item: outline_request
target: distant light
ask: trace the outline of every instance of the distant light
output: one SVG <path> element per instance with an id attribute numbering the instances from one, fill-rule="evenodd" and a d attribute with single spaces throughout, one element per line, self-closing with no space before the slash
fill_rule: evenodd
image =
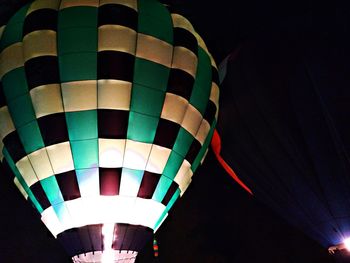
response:
<path id="1" fill-rule="evenodd" d="M 350 238 L 346 238 L 346 240 L 345 238 L 343 242 L 345 247 L 349 252 L 350 250 Z"/>

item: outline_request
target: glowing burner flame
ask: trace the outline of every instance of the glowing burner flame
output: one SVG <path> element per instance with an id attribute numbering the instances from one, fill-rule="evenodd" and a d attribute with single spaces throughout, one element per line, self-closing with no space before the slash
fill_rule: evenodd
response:
<path id="1" fill-rule="evenodd" d="M 108 224 L 104 224 L 102 228 L 103 242 L 104 246 L 104 250 L 102 256 L 102 263 L 113 263 L 114 261 L 114 252 L 112 248 L 113 241 L 114 227 L 114 223 L 110 223 Z"/>
<path id="2" fill-rule="evenodd" d="M 345 240 L 344 238 L 343 244 L 344 242 L 345 249 L 348 251 L 350 251 L 350 238 L 346 238 Z"/>

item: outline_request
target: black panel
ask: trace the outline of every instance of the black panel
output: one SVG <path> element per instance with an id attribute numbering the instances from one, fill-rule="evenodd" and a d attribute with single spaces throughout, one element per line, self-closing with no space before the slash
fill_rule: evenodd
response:
<path id="1" fill-rule="evenodd" d="M 122 168 L 99 168 L 100 189 L 100 195 L 106 195 L 110 196 L 113 195 L 117 195 L 119 194 L 119 190 L 121 175 Z"/>
<path id="2" fill-rule="evenodd" d="M 212 81 L 218 85 L 219 85 L 219 77 L 218 72 L 216 68 L 212 66 Z"/>
<path id="3" fill-rule="evenodd" d="M 128 27 L 137 31 L 138 20 L 138 16 L 137 12 L 133 9 L 124 5 L 114 4 L 105 4 L 107 5 L 103 5 L 98 8 L 98 24 L 99 26 L 108 24 L 117 25 L 121 25 L 127 27 Z"/>
<path id="4" fill-rule="evenodd" d="M 192 33 L 185 29 L 176 27 L 175 29 L 174 27 L 174 46 L 181 46 L 186 48 L 190 50 L 195 54 L 197 55 L 198 53 L 198 43 L 196 38 Z"/>
<path id="5" fill-rule="evenodd" d="M 172 68 L 170 71 L 168 86 L 167 92 L 169 92 L 183 97 L 189 100 L 191 95 L 194 83 L 194 78 L 188 73 L 182 70 Z"/>
<path id="6" fill-rule="evenodd" d="M 78 231 L 78 228 L 72 228 L 74 229 L 70 229 L 63 232 L 58 235 L 57 236 L 58 241 L 60 242 L 65 249 L 67 253 L 70 257 L 72 257 L 76 255 L 84 253 L 82 244 L 81 244 Z"/>
<path id="7" fill-rule="evenodd" d="M 2 82 L 0 80 L 0 108 L 6 105 L 6 101 L 4 93 L 3 88 Z"/>
<path id="8" fill-rule="evenodd" d="M 23 36 L 24 36 L 31 32 L 38 30 L 51 30 L 56 31 L 57 25 L 57 11 L 52 9 L 40 9 L 30 13 L 25 19 L 23 29 Z"/>
<path id="9" fill-rule="evenodd" d="M 129 111 L 119 110 L 102 109 L 98 109 L 98 130 L 99 138 L 123 139 L 126 139 L 128 124 L 129 115 Z"/>
<path id="10" fill-rule="evenodd" d="M 60 83 L 59 73 L 58 66 L 58 60 L 57 56 L 40 56 L 31 59 L 25 62 L 25 69 L 27 80 L 29 90 L 42 85 L 57 83 Z"/>
<path id="11" fill-rule="evenodd" d="M 88 226 L 86 226 L 78 228 L 78 233 L 82 247 L 83 253 L 91 252 L 93 251 L 93 247 L 92 242 L 91 240 Z"/>
<path id="12" fill-rule="evenodd" d="M 99 225 L 92 225 L 88 226 L 89 233 L 93 248 L 94 251 L 102 251 L 103 244 L 102 233 L 102 224 L 97 224 Z"/>
<path id="13" fill-rule="evenodd" d="M 193 163 L 199 152 L 201 148 L 201 145 L 199 141 L 195 139 L 194 139 L 185 158 L 190 164 L 194 164 Z"/>
<path id="14" fill-rule="evenodd" d="M 112 246 L 113 249 L 117 250 L 121 250 L 121 247 L 123 243 L 127 228 L 128 225 L 126 224 L 116 224 L 116 226 L 114 229 L 114 240 Z"/>
<path id="15" fill-rule="evenodd" d="M 24 157 L 26 154 L 21 142 L 18 134 L 17 131 L 12 131 L 14 132 L 9 133 L 3 140 L 4 145 L 9 153 L 11 157 L 14 162 L 15 163 Z"/>
<path id="16" fill-rule="evenodd" d="M 154 191 L 155 190 L 161 175 L 147 171 L 145 171 L 142 179 L 138 194 L 137 196 L 141 198 L 150 199 L 152 198 Z"/>
<path id="17" fill-rule="evenodd" d="M 174 122 L 164 119 L 160 118 L 156 132 L 155 138 L 154 140 L 154 144 L 162 146 L 167 148 L 172 149 L 176 140 L 178 133 L 180 129 L 180 125 Z"/>
<path id="18" fill-rule="evenodd" d="M 56 144 L 67 141 L 69 140 L 67 127 L 64 113 L 56 113 L 54 114 L 53 114 L 41 117 L 38 120 L 38 122 L 44 142 L 46 146 L 48 146 Z"/>
<path id="19" fill-rule="evenodd" d="M 60 174 L 56 174 L 56 179 L 60 188 L 62 194 L 65 201 L 71 200 L 81 197 L 75 170 L 71 171 L 65 172 Z"/>
<path id="20" fill-rule="evenodd" d="M 205 121 L 206 119 L 210 125 L 213 123 L 215 116 L 217 108 L 216 107 L 215 103 L 210 100 L 208 100 L 208 102 L 205 112 L 204 117 Z"/>
<path id="21" fill-rule="evenodd" d="M 162 202 L 163 205 L 167 206 L 169 202 L 178 188 L 178 184 L 177 183 L 173 181 L 167 193 L 163 199 Z"/>
<path id="22" fill-rule="evenodd" d="M 134 235 L 136 231 L 138 226 L 132 225 L 128 225 L 125 234 L 123 242 L 121 246 L 121 249 L 124 250 L 133 250 L 131 249 L 133 238 L 134 240 Z"/>
<path id="23" fill-rule="evenodd" d="M 98 79 L 111 79 L 122 80 L 132 82 L 133 78 L 134 67 L 135 57 L 132 55 L 124 52 L 112 51 L 99 51 L 98 54 Z"/>
<path id="24" fill-rule="evenodd" d="M 51 205 L 44 191 L 40 182 L 41 181 L 38 181 L 30 187 L 30 188 L 34 195 L 37 200 L 41 206 L 44 210 L 49 207 L 51 206 Z"/>

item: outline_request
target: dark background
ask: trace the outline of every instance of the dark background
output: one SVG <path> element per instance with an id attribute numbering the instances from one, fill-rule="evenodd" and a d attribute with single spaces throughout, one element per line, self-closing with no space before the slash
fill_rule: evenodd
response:
<path id="1" fill-rule="evenodd" d="M 143 252 L 139 255 L 138 262 L 199 262 L 218 263 L 222 262 L 253 263 L 257 262 L 282 263 L 320 263 L 335 262 L 333 257 L 328 255 L 327 250 L 282 219 L 266 206 L 244 192 L 222 169 L 217 163 L 213 155 L 210 151 L 204 164 L 194 176 L 192 184 L 182 198 L 177 202 L 157 234 L 160 258 L 156 260 L 153 256 L 152 243 L 148 244 Z M 345 4 L 334 1 L 251 1 L 247 0 L 231 1 L 218 0 L 209 2 L 171 0 L 166 2 L 172 4 L 189 19 L 205 41 L 218 64 L 231 52 L 240 47 L 263 44 L 267 46 L 273 43 L 278 47 L 280 41 L 301 46 L 317 43 L 343 43 L 347 41 L 349 9 Z M 0 176 L 1 210 L 0 253 L 1 257 L 0 262 L 32 262 L 40 263 L 70 262 L 63 249 L 47 231 L 34 210 L 26 202 L 8 177 Z M 16 8 L 29 1 L 12 0 L 1 0 L 0 5 L 0 20 L 3 24 Z M 222 90 L 223 97 L 226 90 Z"/>

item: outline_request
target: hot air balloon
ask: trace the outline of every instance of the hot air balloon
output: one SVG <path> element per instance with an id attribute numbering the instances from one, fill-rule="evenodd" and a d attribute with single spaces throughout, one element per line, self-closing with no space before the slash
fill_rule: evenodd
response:
<path id="1" fill-rule="evenodd" d="M 24 6 L 8 22 L 2 30 L 0 46 L 0 109 L 1 159 L 14 173 L 14 182 L 24 196 L 40 214 L 42 221 L 50 231 L 62 244 L 74 262 L 134 262 L 138 253 L 162 223 L 174 203 L 187 189 L 193 174 L 204 158 L 216 124 L 219 92 L 216 66 L 203 41 L 188 20 L 168 7 L 154 0 L 38 0 Z"/>
<path id="2" fill-rule="evenodd" d="M 253 41 L 243 44 L 239 51 L 230 55 L 220 66 L 220 74 L 223 80 L 221 87 L 222 91 L 221 112 L 218 123 L 218 128 L 222 141 L 221 154 L 241 179 L 252 191 L 255 196 L 270 206 L 288 221 L 302 230 L 326 248 L 330 247 L 332 251 L 344 248 L 343 242 L 350 236 L 349 181 L 349 126 L 348 122 L 349 112 L 349 81 L 345 72 L 349 65 L 345 44 L 336 44 L 332 39 L 287 41 L 273 38 Z"/>

